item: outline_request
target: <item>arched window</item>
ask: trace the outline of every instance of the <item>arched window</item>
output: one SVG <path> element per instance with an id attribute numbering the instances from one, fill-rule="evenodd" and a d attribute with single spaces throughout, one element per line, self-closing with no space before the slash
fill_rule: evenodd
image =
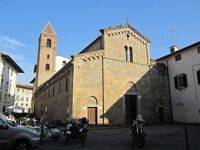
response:
<path id="1" fill-rule="evenodd" d="M 68 78 L 67 76 L 65 83 L 65 91 L 68 92 L 68 85 L 69 87 L 68 83 L 69 81 L 68 82 Z"/>
<path id="2" fill-rule="evenodd" d="M 126 62 L 133 62 L 133 52 L 132 47 L 128 47 L 127 46 L 123 47 L 125 48 L 125 58 Z"/>
<path id="3" fill-rule="evenodd" d="M 48 53 L 47 58 L 48 60 L 50 57 Z"/>
<path id="4" fill-rule="evenodd" d="M 129 47 L 130 55 L 130 62 L 133 62 L 133 54 L 132 47 Z"/>
<path id="5" fill-rule="evenodd" d="M 128 61 L 128 47 L 127 46 L 123 47 L 125 48 L 125 60 Z"/>
<path id="6" fill-rule="evenodd" d="M 54 85 L 52 91 L 52 95 L 54 98 Z"/>
<path id="7" fill-rule="evenodd" d="M 50 69 L 50 65 L 48 64 L 46 64 L 45 69 L 48 70 Z"/>
<path id="8" fill-rule="evenodd" d="M 46 43 L 46 47 L 51 47 L 51 40 L 49 39 L 47 39 Z"/>
<path id="9" fill-rule="evenodd" d="M 59 81 L 59 94 L 61 91 L 61 81 Z"/>

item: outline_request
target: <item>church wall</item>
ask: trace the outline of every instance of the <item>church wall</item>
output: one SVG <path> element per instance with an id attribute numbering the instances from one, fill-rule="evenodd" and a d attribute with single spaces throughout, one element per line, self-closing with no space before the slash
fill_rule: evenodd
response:
<path id="1" fill-rule="evenodd" d="M 106 51 L 105 52 L 106 57 L 118 60 L 124 61 L 126 60 L 125 55 L 125 46 L 132 47 L 133 53 L 133 61 L 134 63 L 145 64 L 149 64 L 149 43 L 141 37 L 138 34 L 126 27 L 127 28 L 121 28 L 113 30 L 104 31 L 104 46 Z"/>
<path id="2" fill-rule="evenodd" d="M 37 110 L 37 116 L 39 117 L 44 116 L 46 119 L 59 120 L 65 121 L 66 119 L 67 114 L 72 110 L 71 105 L 72 107 L 72 93 L 73 87 L 72 89 L 73 83 L 73 65 L 68 66 L 70 67 L 66 66 L 61 70 L 54 76 L 43 85 L 36 94 Z"/>
<path id="3" fill-rule="evenodd" d="M 104 55 L 102 50 L 98 51 L 80 54 L 75 56 L 74 59 L 74 72 L 73 93 L 73 118 L 76 118 L 87 117 L 87 108 L 90 107 L 96 107 L 97 109 L 98 120 L 97 121 L 98 123 L 102 123 L 102 72 L 102 59 L 103 55 Z"/>

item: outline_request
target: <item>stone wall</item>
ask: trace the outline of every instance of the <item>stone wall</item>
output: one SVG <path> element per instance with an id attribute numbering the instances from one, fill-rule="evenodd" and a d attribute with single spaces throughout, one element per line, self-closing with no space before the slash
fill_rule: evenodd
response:
<path id="1" fill-rule="evenodd" d="M 35 95 L 36 101 L 36 113 L 37 117 L 39 117 L 43 116 L 47 119 L 58 120 L 65 120 L 68 113 L 70 113 L 72 109 L 72 104 L 73 76 L 73 64 L 68 64 L 70 65 L 67 65 L 54 75 L 51 79 L 46 82 L 40 87 L 39 88 Z"/>

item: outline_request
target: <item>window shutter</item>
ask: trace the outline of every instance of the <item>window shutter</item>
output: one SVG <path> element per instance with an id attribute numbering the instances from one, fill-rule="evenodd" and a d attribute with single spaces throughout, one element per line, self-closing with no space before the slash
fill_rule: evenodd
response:
<path id="1" fill-rule="evenodd" d="M 197 76 L 198 84 L 200 84 L 200 70 L 198 71 L 197 72 Z"/>
<path id="2" fill-rule="evenodd" d="M 183 76 L 184 87 L 187 87 L 188 86 L 187 79 L 187 75 L 185 73 Z"/>
<path id="3" fill-rule="evenodd" d="M 175 89 L 178 89 L 178 85 L 177 76 L 175 76 L 174 79 Z"/>

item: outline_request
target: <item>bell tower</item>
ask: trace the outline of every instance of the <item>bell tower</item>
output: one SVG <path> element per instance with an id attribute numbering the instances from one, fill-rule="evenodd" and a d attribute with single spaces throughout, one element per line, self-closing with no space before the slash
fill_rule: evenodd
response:
<path id="1" fill-rule="evenodd" d="M 50 22 L 48 22 L 42 31 L 39 38 L 38 50 L 38 54 L 36 70 L 36 79 L 35 83 L 36 89 L 43 83 L 53 76 L 55 72 L 56 51 L 57 43 L 57 35 L 52 26 Z"/>

